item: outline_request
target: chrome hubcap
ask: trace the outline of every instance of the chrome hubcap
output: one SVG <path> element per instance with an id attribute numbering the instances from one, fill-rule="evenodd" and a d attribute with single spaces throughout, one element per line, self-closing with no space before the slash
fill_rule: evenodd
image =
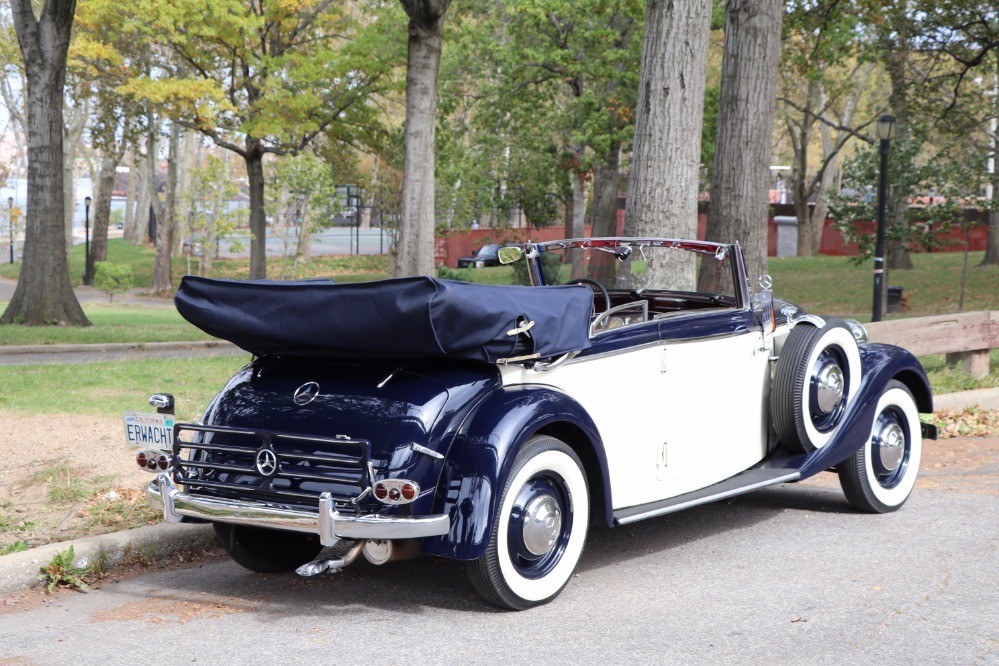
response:
<path id="1" fill-rule="evenodd" d="M 558 504 L 554 498 L 549 495 L 542 495 L 531 500 L 524 509 L 523 528 L 523 540 L 525 548 L 532 554 L 539 557 L 549 552 L 554 546 L 561 531 L 562 519 Z"/>
<path id="2" fill-rule="evenodd" d="M 816 378 L 816 400 L 819 410 L 824 414 L 829 414 L 834 410 L 843 398 L 845 384 L 843 370 L 837 364 L 829 364 L 822 368 Z"/>
<path id="3" fill-rule="evenodd" d="M 905 435 L 903 430 L 897 423 L 891 422 L 878 433 L 877 440 L 879 458 L 882 466 L 887 471 L 895 471 L 901 463 L 905 452 Z"/>

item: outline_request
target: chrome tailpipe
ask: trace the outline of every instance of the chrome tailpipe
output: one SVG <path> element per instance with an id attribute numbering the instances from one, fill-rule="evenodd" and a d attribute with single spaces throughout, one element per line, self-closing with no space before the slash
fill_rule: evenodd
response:
<path id="1" fill-rule="evenodd" d="M 395 561 L 413 558 L 419 555 L 421 550 L 419 541 L 410 539 L 398 540 L 385 540 L 367 539 L 354 542 L 342 556 L 321 556 L 312 561 L 302 565 L 295 570 L 297 574 L 304 577 L 311 577 L 325 572 L 330 573 L 336 573 L 352 563 L 362 554 L 372 564 L 381 565 L 391 561 Z M 324 552 L 332 550 L 328 547 Z"/>
<path id="2" fill-rule="evenodd" d="M 298 575 L 305 577 L 315 576 L 325 572 L 333 574 L 338 572 L 355 561 L 362 551 L 366 542 L 364 541 L 357 541 L 341 557 L 321 557 L 300 566 L 295 570 Z"/>
<path id="3" fill-rule="evenodd" d="M 376 540 L 372 539 L 366 541 L 363 548 L 363 554 L 370 563 L 377 565 L 381 565 L 391 561 L 395 561 L 413 558 L 419 555 L 421 550 L 419 541 L 410 539 L 398 540 Z"/>

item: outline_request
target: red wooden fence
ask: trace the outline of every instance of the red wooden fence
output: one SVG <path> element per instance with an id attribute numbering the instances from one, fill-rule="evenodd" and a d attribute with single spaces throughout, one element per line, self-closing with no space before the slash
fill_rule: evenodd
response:
<path id="1" fill-rule="evenodd" d="M 473 255 L 478 248 L 489 243 L 522 243 L 528 241 L 545 241 L 565 238 L 564 226 L 542 228 L 531 227 L 519 228 L 498 228 L 455 231 L 437 236 L 436 264 L 454 267 L 460 257 Z M 852 256 L 857 254 L 857 246 L 847 242 L 840 232 L 835 229 L 832 220 L 826 219 L 819 254 L 839 256 Z M 974 226 L 970 238 L 970 250 L 975 251 L 985 250 L 987 242 L 987 226 Z M 953 229 L 942 246 L 933 251 L 962 251 L 964 240 L 962 232 L 958 229 Z M 772 216 L 768 221 L 768 256 L 775 256 L 777 240 L 776 225 Z M 698 216 L 697 236 L 700 240 L 705 238 L 707 214 L 701 211 Z M 623 234 L 623 209 L 618 216 L 618 234 Z M 584 236 L 590 236 L 590 227 L 585 226 Z M 869 229 L 873 235 L 873 222 Z"/>

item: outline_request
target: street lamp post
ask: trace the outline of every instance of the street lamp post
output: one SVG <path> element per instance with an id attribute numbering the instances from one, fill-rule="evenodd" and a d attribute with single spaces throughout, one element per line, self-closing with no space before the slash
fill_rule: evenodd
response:
<path id="1" fill-rule="evenodd" d="M 87 196 L 84 200 L 85 206 L 85 265 L 83 281 L 85 285 L 90 285 L 91 277 L 90 273 L 91 271 L 90 248 L 89 237 L 89 211 L 92 201 L 91 197 Z"/>
<path id="2" fill-rule="evenodd" d="M 879 171 L 876 234 L 874 265 L 874 285 L 872 322 L 882 321 L 885 302 L 884 253 L 887 200 L 888 161 L 890 142 L 894 131 L 895 119 L 892 115 L 883 115 L 878 119 L 877 126 L 880 148 L 880 164 Z"/>
<path id="3" fill-rule="evenodd" d="M 13 205 L 14 201 L 13 197 L 8 197 L 7 204 L 8 202 L 8 213 L 9 235 L 9 249 L 10 253 L 9 260 L 10 265 L 14 263 L 14 244 Z"/>

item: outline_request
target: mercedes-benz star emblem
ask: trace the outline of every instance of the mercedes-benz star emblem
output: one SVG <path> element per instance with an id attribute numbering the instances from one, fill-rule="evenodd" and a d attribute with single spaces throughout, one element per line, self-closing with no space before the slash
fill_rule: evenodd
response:
<path id="1" fill-rule="evenodd" d="M 313 401 L 318 396 L 320 388 L 316 382 L 309 382 L 299 387 L 293 394 L 293 401 L 298 405 L 305 405 Z"/>
<path id="2" fill-rule="evenodd" d="M 256 458 L 256 467 L 262 476 L 270 476 L 276 471 L 277 465 L 277 459 L 276 454 L 269 448 L 258 451 Z"/>

